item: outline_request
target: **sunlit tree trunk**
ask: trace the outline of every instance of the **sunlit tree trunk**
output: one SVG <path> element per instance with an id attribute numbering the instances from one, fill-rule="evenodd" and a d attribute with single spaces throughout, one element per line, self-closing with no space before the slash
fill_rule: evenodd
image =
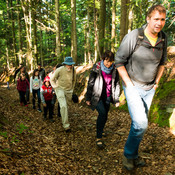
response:
<path id="1" fill-rule="evenodd" d="M 111 51 L 114 52 L 115 52 L 115 36 L 116 36 L 115 32 L 116 24 L 115 26 L 116 14 L 116 0 L 113 0 L 112 3 L 112 23 L 111 38 Z"/>
<path id="2" fill-rule="evenodd" d="M 106 15 L 106 1 L 104 0 L 100 0 L 100 4 L 99 19 L 99 44 L 100 58 L 104 50 L 104 45 L 105 31 Z"/>
<path id="3" fill-rule="evenodd" d="M 87 53 L 89 64 L 91 63 L 91 59 L 90 46 L 90 31 L 91 33 L 90 24 L 90 16 L 89 11 L 89 7 L 88 5 L 87 12 Z"/>
<path id="4" fill-rule="evenodd" d="M 18 40 L 19 44 L 18 42 L 19 48 L 18 55 L 19 63 L 22 63 L 23 62 L 22 55 L 23 51 L 22 53 L 22 39 L 21 34 L 22 36 L 21 31 L 22 31 L 21 26 L 21 15 L 20 17 L 21 11 L 20 2 L 21 1 L 17 0 L 18 9 L 17 12 L 17 16 L 18 30 L 18 35 L 19 39 Z"/>
<path id="5" fill-rule="evenodd" d="M 77 39 L 76 24 L 76 0 L 71 0 L 71 18 L 72 24 L 71 39 L 71 56 L 72 56 L 75 63 L 77 63 Z"/>
<path id="6" fill-rule="evenodd" d="M 84 45 L 84 63 L 86 66 L 87 62 L 87 27 L 88 26 L 84 25 L 84 34 L 85 38 Z"/>
<path id="7" fill-rule="evenodd" d="M 59 5 L 59 0 L 55 0 L 55 7 L 56 15 L 55 13 L 56 23 L 56 53 L 57 59 L 60 59 L 61 51 L 61 46 L 60 31 L 60 20 Z"/>
<path id="8" fill-rule="evenodd" d="M 34 55 L 34 59 L 33 62 L 35 68 L 38 62 L 38 55 L 37 40 L 37 32 L 36 17 L 36 5 L 37 7 L 36 1 L 32 1 L 32 9 L 31 7 L 32 11 L 31 10 L 32 14 L 32 18 L 33 30 L 33 41 Z"/>
<path id="9" fill-rule="evenodd" d="M 120 42 L 121 42 L 123 38 L 128 32 L 128 20 L 129 10 L 129 6 L 130 0 L 121 0 L 121 12 L 120 27 Z"/>
<path id="10" fill-rule="evenodd" d="M 24 0 L 26 1 L 21 0 L 22 9 L 23 9 L 25 24 L 26 28 L 26 32 L 27 48 L 27 61 L 28 61 L 27 63 L 31 70 L 33 70 L 33 63 L 32 48 L 32 44 L 31 23 L 31 0 Z"/>
<path id="11" fill-rule="evenodd" d="M 131 9 L 129 12 L 129 20 L 128 33 L 133 30 L 133 11 Z"/>

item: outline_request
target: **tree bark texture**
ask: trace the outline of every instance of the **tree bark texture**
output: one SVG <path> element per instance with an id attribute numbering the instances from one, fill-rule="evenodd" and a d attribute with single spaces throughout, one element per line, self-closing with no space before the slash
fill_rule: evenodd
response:
<path id="1" fill-rule="evenodd" d="M 114 52 L 115 52 L 115 40 L 116 34 L 115 30 L 116 26 L 115 24 L 116 18 L 116 0 L 113 0 L 112 3 L 112 23 L 111 38 L 111 51 Z"/>
<path id="2" fill-rule="evenodd" d="M 56 23 L 56 53 L 55 51 L 57 59 L 58 61 L 60 59 L 61 51 L 61 46 L 60 31 L 60 20 L 59 5 L 59 0 L 55 0 L 55 7 L 56 15 L 55 13 Z"/>
<path id="3" fill-rule="evenodd" d="M 72 56 L 75 63 L 77 63 L 77 39 L 76 24 L 76 0 L 71 0 L 71 18 L 72 24 L 71 39 L 71 56 Z"/>
<path id="4" fill-rule="evenodd" d="M 100 58 L 104 50 L 104 46 L 105 32 L 106 15 L 106 1 L 104 0 L 100 0 L 100 4 L 99 19 L 99 44 Z"/>
<path id="5" fill-rule="evenodd" d="M 129 10 L 129 6 L 130 0 L 121 0 L 121 12 L 120 27 L 120 42 L 121 42 L 123 38 L 128 32 L 128 25 L 129 21 L 128 23 L 129 19 L 128 21 Z"/>

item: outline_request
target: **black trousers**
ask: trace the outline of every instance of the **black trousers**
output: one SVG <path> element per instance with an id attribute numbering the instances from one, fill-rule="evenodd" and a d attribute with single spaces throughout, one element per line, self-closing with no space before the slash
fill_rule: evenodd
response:
<path id="1" fill-rule="evenodd" d="M 44 114 L 44 118 L 48 117 L 47 116 L 47 112 L 49 111 L 49 119 L 53 119 L 53 107 L 52 102 L 50 99 L 49 101 L 45 101 L 46 103 L 46 107 L 43 106 Z"/>
<path id="2" fill-rule="evenodd" d="M 110 107 L 110 101 L 108 101 L 108 99 L 104 101 L 102 100 L 99 101 L 97 106 L 96 109 L 98 113 L 97 124 L 96 122 L 97 132 L 97 138 L 102 138 L 102 134 L 106 123 L 107 121 L 108 114 Z"/>
<path id="3" fill-rule="evenodd" d="M 26 92 L 24 91 L 18 91 L 19 93 L 20 99 L 20 103 L 24 103 L 24 105 L 27 105 L 26 96 L 25 98 Z"/>

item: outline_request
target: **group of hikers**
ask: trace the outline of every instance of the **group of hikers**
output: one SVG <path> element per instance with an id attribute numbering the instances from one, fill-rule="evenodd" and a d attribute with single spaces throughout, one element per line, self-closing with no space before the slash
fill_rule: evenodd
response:
<path id="1" fill-rule="evenodd" d="M 103 53 L 100 61 L 94 64 L 91 70 L 88 82 L 87 91 L 85 96 L 86 104 L 91 107 L 92 110 L 97 110 L 98 114 L 96 125 L 96 146 L 101 149 L 106 148 L 102 138 L 108 136 L 104 131 L 105 123 L 106 125 L 111 102 L 117 107 L 119 106 L 120 85 L 119 80 L 119 75 L 122 80 L 122 85 L 125 95 L 131 119 L 131 126 L 128 138 L 124 148 L 123 161 L 123 165 L 127 170 L 131 170 L 135 167 L 144 166 L 145 162 L 139 157 L 138 152 L 140 143 L 148 126 L 148 112 L 154 95 L 164 70 L 164 65 L 167 55 L 167 38 L 165 34 L 162 30 L 165 24 L 166 14 L 166 9 L 161 5 L 153 5 L 148 11 L 146 19 L 147 24 L 138 29 L 133 30 L 125 36 L 115 56 L 114 53 L 108 50 Z M 75 64 L 72 57 L 66 57 L 61 66 L 54 67 L 54 70 L 46 75 L 44 70 L 39 64 L 37 69 L 35 69 L 30 79 L 23 66 L 20 69 L 19 78 L 17 81 L 17 87 L 20 97 L 20 102 L 27 106 L 29 99 L 29 90 L 33 95 L 33 109 L 35 109 L 36 94 L 38 99 L 38 111 L 41 112 L 41 103 L 42 101 L 44 112 L 44 119 L 46 119 L 47 111 L 49 111 L 49 119 L 53 122 L 53 110 L 56 99 L 57 98 L 59 106 L 57 111 L 60 111 L 59 116 L 61 116 L 63 127 L 67 133 L 71 131 L 71 130 L 68 118 L 68 105 L 71 105 L 73 91 L 75 86 L 76 78 L 76 72 L 73 65 Z"/>

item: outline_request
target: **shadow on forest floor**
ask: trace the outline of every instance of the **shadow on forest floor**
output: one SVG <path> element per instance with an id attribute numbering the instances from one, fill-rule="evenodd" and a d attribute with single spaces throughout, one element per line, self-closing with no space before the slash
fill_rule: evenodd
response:
<path id="1" fill-rule="evenodd" d="M 9 90 L 1 84 L 0 89 L 0 161 L 0 174 L 71 174 L 69 175 L 76 174 L 102 174 L 107 175 L 114 174 L 157 175 L 171 175 L 175 174 L 174 162 L 175 160 L 175 149 L 174 145 L 175 141 L 175 136 L 169 133 L 169 128 L 161 128 L 157 125 L 149 122 L 149 127 L 140 146 L 140 154 L 145 160 L 147 164 L 146 167 L 138 168 L 131 172 L 126 171 L 122 166 L 122 160 L 123 148 L 127 138 L 130 126 L 130 118 L 128 113 L 119 111 L 115 109 L 110 110 L 108 121 L 106 127 L 106 131 L 109 135 L 104 140 L 107 149 L 101 150 L 97 150 L 95 143 L 96 120 L 97 112 L 91 110 L 82 104 L 75 104 L 70 107 L 69 119 L 71 124 L 72 131 L 69 133 L 65 133 L 62 127 L 60 118 L 54 116 L 55 122 L 51 123 L 43 120 L 42 114 L 32 109 L 32 105 L 29 104 L 28 108 L 19 105 L 18 93 L 15 86 L 11 85 Z"/>

